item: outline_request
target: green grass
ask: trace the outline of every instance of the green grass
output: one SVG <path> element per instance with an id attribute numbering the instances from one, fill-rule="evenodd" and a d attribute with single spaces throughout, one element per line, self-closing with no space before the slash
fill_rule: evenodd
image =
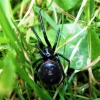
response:
<path id="1" fill-rule="evenodd" d="M 82 0 L 84 1 L 76 0 L 61 0 L 59 3 L 59 0 L 52 0 L 51 3 L 47 1 L 37 0 L 28 0 L 24 1 L 18 0 L 19 1 L 7 0 L 1 0 L 0 3 L 0 100 L 13 100 L 17 99 L 22 100 L 39 100 L 37 99 L 46 100 L 54 100 L 52 99 L 59 100 L 99 100 L 100 98 L 100 70 L 100 32 L 99 26 L 100 22 L 100 7 L 99 9 L 100 2 L 92 0 Z M 70 59 L 71 64 L 69 69 L 66 62 L 61 58 L 60 59 L 64 69 L 64 71 L 67 75 L 62 84 L 58 86 L 56 85 L 51 88 L 44 88 L 43 83 L 40 81 L 37 83 L 34 82 L 34 71 L 37 66 L 31 66 L 40 56 L 38 51 L 35 47 L 34 44 L 38 43 L 37 39 L 34 34 L 29 28 L 29 26 L 34 26 L 34 28 L 39 35 L 44 44 L 46 45 L 42 32 L 40 24 L 38 17 L 39 17 L 39 8 L 43 8 L 42 12 L 41 12 L 46 31 L 51 45 L 53 45 L 56 35 L 58 28 L 61 30 L 59 39 L 57 47 L 55 53 L 59 52 L 69 59 Z"/>

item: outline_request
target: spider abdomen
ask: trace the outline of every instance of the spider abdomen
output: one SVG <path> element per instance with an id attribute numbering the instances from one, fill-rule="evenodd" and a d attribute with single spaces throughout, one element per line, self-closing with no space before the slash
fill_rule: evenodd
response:
<path id="1" fill-rule="evenodd" d="M 47 60 L 47 61 L 42 64 L 41 63 L 40 70 L 40 79 L 47 85 L 52 85 L 56 84 L 60 82 L 63 76 L 62 75 L 62 71 L 61 73 L 60 67 L 58 63 L 51 60 Z"/>

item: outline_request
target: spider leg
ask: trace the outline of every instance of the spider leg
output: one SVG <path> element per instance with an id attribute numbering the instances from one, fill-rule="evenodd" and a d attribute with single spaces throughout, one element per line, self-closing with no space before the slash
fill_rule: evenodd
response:
<path id="1" fill-rule="evenodd" d="M 41 58 L 37 60 L 31 65 L 34 66 L 35 65 L 42 60 L 44 59 L 42 58 Z"/>
<path id="2" fill-rule="evenodd" d="M 34 79 L 35 83 L 36 83 L 38 79 L 38 74 L 37 76 L 38 72 L 38 71 L 40 67 L 38 64 L 38 68 L 37 66 L 34 73 Z M 32 67 L 36 65 L 36 64 L 42 60 L 44 59 L 42 58 L 41 58 L 37 60 L 32 64 Z"/>
<path id="3" fill-rule="evenodd" d="M 63 74 L 63 79 L 65 76 L 65 74 L 62 67 L 61 63 L 59 59 L 57 59 L 61 67 L 61 70 Z"/>
<path id="4" fill-rule="evenodd" d="M 67 61 L 68 63 L 68 67 L 70 67 L 70 60 L 63 56 L 63 55 L 59 53 L 55 54 L 61 57 Z"/>
<path id="5" fill-rule="evenodd" d="M 35 30 L 32 26 L 28 27 L 31 28 L 31 29 L 37 38 L 40 46 L 41 47 L 45 46 L 44 45 L 40 38 Z"/>
<path id="6" fill-rule="evenodd" d="M 38 46 L 40 45 L 35 44 L 35 45 L 39 50 L 41 55 L 44 56 L 45 56 L 45 52 Z"/>
<path id="7" fill-rule="evenodd" d="M 55 41 L 53 47 L 53 51 L 55 51 L 58 39 L 60 31 L 60 27 L 57 32 Z"/>
<path id="8" fill-rule="evenodd" d="M 58 55 L 56 55 L 56 58 L 59 64 L 60 67 L 61 65 L 60 69 L 62 73 L 63 76 L 61 80 L 58 84 L 58 86 L 62 83 L 66 75 L 65 74 L 63 70 L 62 65 L 58 57 Z"/>
<path id="9" fill-rule="evenodd" d="M 38 66 L 35 70 L 34 75 L 34 80 L 36 84 L 38 79 L 39 81 L 38 71 L 40 67 L 39 64 Z"/>
<path id="10" fill-rule="evenodd" d="M 63 74 L 63 78 L 59 84 L 57 85 L 60 85 L 63 81 L 66 75 L 65 74 L 62 67 L 60 60 L 58 58 L 57 59 L 61 67 L 61 70 Z M 68 63 L 68 68 L 70 65 L 70 60 L 63 56 L 62 54 L 56 53 L 56 55 L 55 53 L 56 57 L 60 56 L 61 57 L 67 61 Z"/>
<path id="11" fill-rule="evenodd" d="M 51 45 L 47 37 L 46 32 L 45 30 L 43 21 L 41 13 L 41 8 L 39 12 L 39 17 L 42 29 L 45 41 L 47 43 L 48 47 L 51 47 Z"/>

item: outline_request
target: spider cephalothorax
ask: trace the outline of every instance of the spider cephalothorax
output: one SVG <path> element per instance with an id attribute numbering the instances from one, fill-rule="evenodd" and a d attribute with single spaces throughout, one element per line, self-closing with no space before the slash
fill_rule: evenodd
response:
<path id="1" fill-rule="evenodd" d="M 41 13 L 41 9 L 39 12 L 39 17 L 43 33 L 45 41 L 47 45 L 48 46 L 45 46 L 36 32 L 32 26 L 30 27 L 31 29 L 34 33 L 37 38 L 39 43 L 35 45 L 39 51 L 41 55 L 41 58 L 36 61 L 33 65 L 35 66 L 38 62 L 41 62 L 36 69 L 34 76 L 35 77 L 35 81 L 37 80 L 38 74 L 42 82 L 46 84 L 46 85 L 50 85 L 59 84 L 62 82 L 65 77 L 65 74 L 60 61 L 58 57 L 59 56 L 66 60 L 68 63 L 68 68 L 70 65 L 70 60 L 65 57 L 61 54 L 57 53 L 54 53 L 56 48 L 59 35 L 60 31 L 60 29 L 58 29 L 55 41 L 53 47 L 51 45 L 47 37 L 43 22 Z"/>

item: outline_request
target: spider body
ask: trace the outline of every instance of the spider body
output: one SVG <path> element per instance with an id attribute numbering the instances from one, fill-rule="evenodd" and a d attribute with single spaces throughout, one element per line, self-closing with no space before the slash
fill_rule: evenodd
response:
<path id="1" fill-rule="evenodd" d="M 35 62 L 34 62 L 33 66 L 34 66 L 41 61 L 41 63 L 37 66 L 35 71 L 34 78 L 35 82 L 37 81 L 37 77 L 39 80 L 39 77 L 41 81 L 47 85 L 50 85 L 59 84 L 64 80 L 65 76 L 65 74 L 61 63 L 58 56 L 62 57 L 64 59 L 68 62 L 68 68 L 70 65 L 70 60 L 63 56 L 62 54 L 56 53 L 55 52 L 56 47 L 60 31 L 60 29 L 58 29 L 55 41 L 53 47 L 51 45 L 47 37 L 43 22 L 41 13 L 41 9 L 39 12 L 39 17 L 43 33 L 44 38 L 47 45 L 48 46 L 45 46 L 36 32 L 32 26 L 30 27 L 31 29 L 34 33 L 37 38 L 39 43 L 35 45 L 36 47 L 39 51 L 41 55 L 41 58 L 39 59 Z"/>

